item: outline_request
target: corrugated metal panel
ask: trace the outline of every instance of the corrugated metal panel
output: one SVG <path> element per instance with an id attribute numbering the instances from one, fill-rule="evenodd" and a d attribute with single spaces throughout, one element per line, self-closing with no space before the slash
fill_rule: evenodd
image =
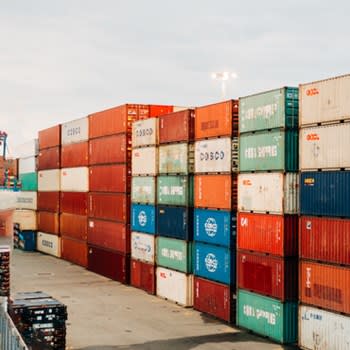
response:
<path id="1" fill-rule="evenodd" d="M 61 137 L 61 125 L 57 125 L 52 127 L 42 130 L 38 132 L 38 138 L 39 150 L 46 149 L 46 148 L 55 147 L 60 145 Z"/>
<path id="2" fill-rule="evenodd" d="M 68 192 L 89 192 L 89 167 L 78 167 L 76 168 L 67 168 L 61 169 L 61 190 Z"/>
<path id="3" fill-rule="evenodd" d="M 162 115 L 165 115 L 173 112 L 173 106 L 169 105 L 149 105 L 149 117 L 158 117 Z"/>
<path id="4" fill-rule="evenodd" d="M 60 168 L 60 147 L 58 146 L 54 147 L 43 150 L 40 151 L 38 156 L 37 163 L 37 169 L 40 170 L 44 170 L 55 169 Z"/>
<path id="5" fill-rule="evenodd" d="M 256 333 L 270 338 L 280 343 L 293 343 L 297 341 L 298 313 L 298 302 L 290 302 L 282 303 L 275 299 L 263 296 L 243 290 L 239 290 L 237 296 L 237 324 L 242 327 L 250 330 Z"/>
<path id="6" fill-rule="evenodd" d="M 59 222 L 59 214 L 57 213 L 48 212 L 44 211 L 38 211 L 37 214 L 38 230 L 44 232 L 52 234 L 59 235 L 60 231 Z"/>
<path id="7" fill-rule="evenodd" d="M 130 284 L 135 287 L 142 289 L 151 294 L 156 294 L 156 268 L 154 265 L 131 259 Z"/>
<path id="8" fill-rule="evenodd" d="M 193 173 L 194 169 L 194 149 L 193 144 L 181 143 L 175 143 L 177 144 L 163 145 L 159 146 L 159 174 L 184 174 Z"/>
<path id="9" fill-rule="evenodd" d="M 62 237 L 61 240 L 61 258 L 65 260 L 69 261 L 75 264 L 85 267 L 87 267 L 87 246 L 86 241 L 82 241 L 66 237 Z"/>
<path id="10" fill-rule="evenodd" d="M 38 232 L 37 235 L 37 250 L 43 253 L 45 253 L 53 256 L 60 257 L 61 255 L 61 238 L 56 235 L 44 233 L 42 232 Z"/>
<path id="11" fill-rule="evenodd" d="M 145 148 L 140 148 L 132 150 L 132 175 L 157 175 L 158 171 L 158 147 L 143 147 Z"/>
<path id="12" fill-rule="evenodd" d="M 61 167 L 64 168 L 74 167 L 89 166 L 89 142 L 79 142 L 81 143 L 76 143 L 62 146 L 61 151 Z"/>
<path id="13" fill-rule="evenodd" d="M 36 210 L 37 208 L 37 192 L 31 191 L 25 192 L 21 191 L 16 193 L 16 208 L 19 209 L 27 209 Z"/>
<path id="14" fill-rule="evenodd" d="M 132 127 L 132 147 L 138 147 L 147 146 L 151 145 L 154 146 L 158 144 L 158 118 L 149 118 L 139 121 L 133 122 Z"/>
<path id="15" fill-rule="evenodd" d="M 37 171 L 36 164 L 36 157 L 34 156 L 32 157 L 24 158 L 20 158 L 19 161 L 19 174 L 33 173 Z"/>
<path id="16" fill-rule="evenodd" d="M 78 119 L 62 124 L 61 129 L 61 144 L 64 145 L 80 142 L 87 141 L 89 137 L 89 122 L 88 117 Z"/>
<path id="17" fill-rule="evenodd" d="M 131 226 L 132 230 L 140 232 L 150 233 L 151 234 L 155 234 L 156 230 L 156 215 L 155 206 L 149 205 L 143 205 L 131 204 Z"/>
<path id="18" fill-rule="evenodd" d="M 327 216 L 350 217 L 350 190 L 348 192 L 350 180 L 350 171 L 331 171 L 329 172 L 309 172 L 301 173 L 301 189 L 300 198 L 301 204 L 300 213 L 304 215 L 320 215 Z"/>
<path id="19" fill-rule="evenodd" d="M 32 172 L 34 173 L 21 174 L 19 175 L 19 179 L 21 183 L 21 190 L 24 191 L 37 191 L 38 189 L 38 173 L 36 172 Z"/>
<path id="20" fill-rule="evenodd" d="M 185 206 L 189 206 L 193 205 L 193 177 L 183 176 L 159 176 L 157 179 L 157 201 L 159 204 L 174 205 Z"/>
<path id="21" fill-rule="evenodd" d="M 87 215 L 88 207 L 88 194 L 85 192 L 61 192 L 60 199 L 60 212 L 62 212 L 80 215 Z"/>
<path id="22" fill-rule="evenodd" d="M 38 192 L 38 210 L 55 212 L 59 212 L 60 206 L 60 192 Z"/>
<path id="23" fill-rule="evenodd" d="M 154 264 L 155 262 L 155 236 L 153 235 L 136 232 L 131 232 L 131 257 L 136 260 L 139 260 Z"/>
<path id="24" fill-rule="evenodd" d="M 39 171 L 38 174 L 38 191 L 55 192 L 60 191 L 60 169 L 57 169 L 53 170 L 49 170 Z"/>
<path id="25" fill-rule="evenodd" d="M 27 230 L 36 230 L 37 228 L 37 221 L 36 212 L 32 210 L 22 209 L 16 209 L 13 214 L 13 222 L 19 224 L 20 228 L 22 231 Z"/>
<path id="26" fill-rule="evenodd" d="M 87 240 L 88 229 L 87 228 L 87 220 L 88 222 L 87 216 L 81 215 L 62 213 L 60 216 L 60 234 L 63 236 L 85 241 Z"/>
<path id="27" fill-rule="evenodd" d="M 155 204 L 156 200 L 156 178 L 149 176 L 140 176 L 136 177 L 132 177 L 131 194 L 131 201 L 135 203 L 150 204 Z"/>
<path id="28" fill-rule="evenodd" d="M 289 173 L 285 174 L 281 173 L 255 173 L 251 174 L 238 174 L 238 210 L 241 211 L 267 212 L 277 214 L 297 214 L 299 207 L 299 177 L 297 173 Z"/>

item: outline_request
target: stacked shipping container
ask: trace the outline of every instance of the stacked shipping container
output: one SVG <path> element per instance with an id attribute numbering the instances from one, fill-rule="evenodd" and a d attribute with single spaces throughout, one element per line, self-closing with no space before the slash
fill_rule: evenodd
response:
<path id="1" fill-rule="evenodd" d="M 239 125 L 239 163 L 240 173 L 238 183 L 238 222 L 237 285 L 239 289 L 237 297 L 237 324 L 282 343 L 294 343 L 297 338 L 297 274 L 298 270 L 297 255 L 298 201 L 298 88 L 283 88 L 246 97 L 240 98 Z M 261 317 L 260 312 L 266 316 Z"/>

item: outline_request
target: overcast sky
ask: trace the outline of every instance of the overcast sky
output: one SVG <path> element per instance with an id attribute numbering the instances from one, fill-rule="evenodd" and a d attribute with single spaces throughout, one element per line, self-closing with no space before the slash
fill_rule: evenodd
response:
<path id="1" fill-rule="evenodd" d="M 92 112 L 125 103 L 152 103 L 196 106 L 207 104 L 221 100 L 219 82 L 211 80 L 210 73 L 225 70 L 237 72 L 239 78 L 229 83 L 227 98 L 232 98 L 287 85 L 295 86 L 302 82 L 307 82 L 350 72 L 350 48 L 349 1 L 291 0 L 262 1 L 206 0 L 93 0 L 13 0 L 0 2 L 0 129 L 8 132 L 10 136 L 10 147 L 35 137 L 38 130 L 60 123 L 85 116 Z"/>

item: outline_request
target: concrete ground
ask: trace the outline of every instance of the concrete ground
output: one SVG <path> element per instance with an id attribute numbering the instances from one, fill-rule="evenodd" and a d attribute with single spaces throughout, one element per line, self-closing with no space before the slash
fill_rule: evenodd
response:
<path id="1" fill-rule="evenodd" d="M 12 294 L 21 291 L 44 291 L 68 305 L 67 344 L 67 349 L 95 350 L 119 350 L 124 349 L 151 350 L 232 350 L 255 349 L 259 350 L 276 349 L 292 349 L 272 343 L 264 339 L 236 329 L 191 309 L 186 309 L 156 297 L 149 295 L 142 291 L 110 280 L 65 261 L 37 253 L 28 253 L 15 250 L 12 259 Z"/>

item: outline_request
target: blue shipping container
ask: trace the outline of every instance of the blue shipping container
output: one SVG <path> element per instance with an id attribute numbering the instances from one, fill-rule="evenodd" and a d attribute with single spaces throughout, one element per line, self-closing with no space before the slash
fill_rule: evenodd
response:
<path id="1" fill-rule="evenodd" d="M 229 248 L 223 247 L 202 243 L 196 242 L 194 245 L 194 265 L 193 267 L 194 275 L 205 278 L 211 280 L 223 283 L 228 285 L 235 284 L 235 273 L 236 269 L 235 258 L 235 251 L 231 252 Z"/>
<path id="2" fill-rule="evenodd" d="M 156 232 L 156 210 L 155 206 L 149 205 L 131 204 L 131 227 L 133 231 L 155 234 Z"/>
<path id="3" fill-rule="evenodd" d="M 186 240 L 193 240 L 193 208 L 168 206 L 159 205 L 157 209 L 157 231 L 160 236 L 168 237 L 177 239 Z"/>
<path id="4" fill-rule="evenodd" d="M 341 217 L 350 217 L 350 171 L 324 171 L 320 172 L 305 172 L 301 173 L 300 196 L 300 211 L 302 215 L 317 215 Z"/>
<path id="5" fill-rule="evenodd" d="M 14 247 L 25 251 L 35 251 L 36 249 L 36 232 L 34 231 L 25 231 L 15 230 L 14 236 L 15 240 L 14 243 Z"/>
<path id="6" fill-rule="evenodd" d="M 200 242 L 229 247 L 233 245 L 235 241 L 236 233 L 236 213 L 227 211 L 206 210 L 202 209 L 195 209 L 194 214 L 194 240 Z"/>

